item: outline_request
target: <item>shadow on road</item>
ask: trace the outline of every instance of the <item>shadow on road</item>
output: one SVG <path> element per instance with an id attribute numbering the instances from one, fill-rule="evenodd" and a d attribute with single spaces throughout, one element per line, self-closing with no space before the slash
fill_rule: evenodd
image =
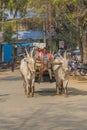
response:
<path id="1" fill-rule="evenodd" d="M 6 102 L 8 100 L 8 96 L 11 94 L 0 94 L 0 104 L 2 102 Z"/>
<path id="2" fill-rule="evenodd" d="M 80 90 L 75 88 L 68 88 L 68 95 L 77 96 L 75 95 L 80 95 L 84 96 L 87 95 L 87 91 Z"/>
<path id="3" fill-rule="evenodd" d="M 35 92 L 37 94 L 43 96 L 55 96 L 56 94 L 56 88 L 41 88 L 40 90 Z"/>
<path id="4" fill-rule="evenodd" d="M 44 75 L 46 76 L 43 76 L 43 82 L 45 83 L 46 82 L 50 82 L 49 76 L 48 75 Z M 37 82 L 39 82 L 39 77 L 36 77 L 35 80 Z M 53 82 L 55 82 L 55 78 L 53 76 L 52 81 Z"/>
<path id="5" fill-rule="evenodd" d="M 6 76 L 8 77 L 4 77 L 0 78 L 0 80 L 6 80 L 4 81 L 8 80 L 7 81 L 17 80 L 21 80 L 21 77 L 17 76 Z"/>
<path id="6" fill-rule="evenodd" d="M 1 97 L 9 96 L 9 94 L 0 94 L 0 98 Z"/>
<path id="7" fill-rule="evenodd" d="M 44 87 L 46 88 L 41 88 L 40 90 L 35 92 L 37 94 L 43 96 L 56 96 L 57 95 L 56 92 L 56 87 L 54 88 L 48 88 Z M 68 96 L 76 96 L 80 95 L 81 96 L 86 96 L 87 95 L 87 91 L 80 90 L 75 88 L 68 88 Z M 61 95 L 62 97 L 62 94 Z"/>

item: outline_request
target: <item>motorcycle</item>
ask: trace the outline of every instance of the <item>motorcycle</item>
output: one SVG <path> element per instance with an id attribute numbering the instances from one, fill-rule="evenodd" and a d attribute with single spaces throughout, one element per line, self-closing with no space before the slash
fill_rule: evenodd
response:
<path id="1" fill-rule="evenodd" d="M 1 62 L 0 65 L 0 72 L 2 72 L 2 71 L 7 69 L 10 68 L 10 63 L 6 62 Z"/>
<path id="2" fill-rule="evenodd" d="M 85 76 L 87 73 L 87 64 L 81 63 L 80 63 L 78 67 L 80 75 L 83 76 Z"/>
<path id="3" fill-rule="evenodd" d="M 78 63 L 77 61 L 73 60 L 71 61 L 70 62 L 69 68 L 70 72 L 70 75 L 77 75 Z"/>

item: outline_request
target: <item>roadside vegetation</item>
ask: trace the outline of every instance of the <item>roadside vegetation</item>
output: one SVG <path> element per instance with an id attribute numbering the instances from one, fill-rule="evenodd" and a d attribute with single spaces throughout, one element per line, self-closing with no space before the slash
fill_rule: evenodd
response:
<path id="1" fill-rule="evenodd" d="M 59 40 L 63 40 L 65 44 L 69 49 L 76 48 L 77 46 L 80 48 L 82 59 L 84 63 L 87 63 L 87 34 L 84 32 L 87 32 L 87 1 L 85 0 L 71 0 L 73 1 L 67 0 L 43 0 L 45 1 L 40 0 L 34 1 L 36 0 L 1 0 L 0 3 L 0 7 L 3 7 L 3 3 L 5 7 L 6 8 L 0 8 L 0 25 L 2 25 L 2 14 L 3 10 L 10 10 L 10 13 L 13 13 L 14 18 L 10 21 L 9 22 L 6 18 L 6 14 L 4 14 L 4 31 L 5 41 L 10 42 L 12 42 L 16 40 L 17 39 L 13 39 L 12 41 L 12 34 L 14 34 L 17 30 L 18 29 L 25 29 L 27 30 L 32 29 L 36 29 L 43 30 L 43 31 L 47 30 L 49 31 L 51 35 L 50 40 L 51 44 L 55 50 L 57 48 L 51 43 L 54 43 L 57 47 L 58 45 Z M 26 17 L 26 12 L 29 10 L 33 10 L 37 12 L 36 16 L 31 18 Z M 20 20 L 15 18 L 17 17 L 16 16 L 19 11 L 22 17 Z M 48 17 L 41 17 L 40 13 L 46 16 Z"/>

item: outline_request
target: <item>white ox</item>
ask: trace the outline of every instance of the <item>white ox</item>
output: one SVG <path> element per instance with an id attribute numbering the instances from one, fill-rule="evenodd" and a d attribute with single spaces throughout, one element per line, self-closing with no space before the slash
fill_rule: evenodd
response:
<path id="1" fill-rule="evenodd" d="M 31 93 L 33 98 L 34 94 L 34 90 L 35 84 L 35 63 L 34 59 L 30 56 L 28 55 L 27 57 L 21 60 L 20 69 L 21 74 L 24 82 L 23 83 L 23 84 L 25 91 L 25 95 L 26 93 L 28 97 Z"/>
<path id="2" fill-rule="evenodd" d="M 57 94 L 61 94 L 63 91 L 64 89 L 64 93 L 67 94 L 67 87 L 69 79 L 69 72 L 68 63 L 68 59 L 65 58 L 67 57 L 62 58 L 64 57 L 60 56 L 60 62 L 59 59 L 54 59 L 53 64 L 53 68 L 56 82 L 56 90 Z"/>

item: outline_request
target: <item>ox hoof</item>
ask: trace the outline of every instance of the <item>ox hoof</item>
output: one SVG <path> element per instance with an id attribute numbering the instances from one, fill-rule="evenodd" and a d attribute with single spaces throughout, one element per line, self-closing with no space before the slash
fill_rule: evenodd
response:
<path id="1" fill-rule="evenodd" d="M 27 95 L 27 92 L 25 92 L 25 95 Z"/>
<path id="2" fill-rule="evenodd" d="M 27 98 L 31 97 L 29 96 L 31 95 L 27 95 Z"/>
<path id="3" fill-rule="evenodd" d="M 57 95 L 61 95 L 61 93 L 57 93 Z"/>
<path id="4" fill-rule="evenodd" d="M 31 96 L 30 95 L 30 93 L 27 93 L 27 97 Z"/>
<path id="5" fill-rule="evenodd" d="M 68 97 L 68 94 L 64 94 L 65 97 Z"/>
<path id="6" fill-rule="evenodd" d="M 34 94 L 32 94 L 32 97 L 34 97 Z"/>

